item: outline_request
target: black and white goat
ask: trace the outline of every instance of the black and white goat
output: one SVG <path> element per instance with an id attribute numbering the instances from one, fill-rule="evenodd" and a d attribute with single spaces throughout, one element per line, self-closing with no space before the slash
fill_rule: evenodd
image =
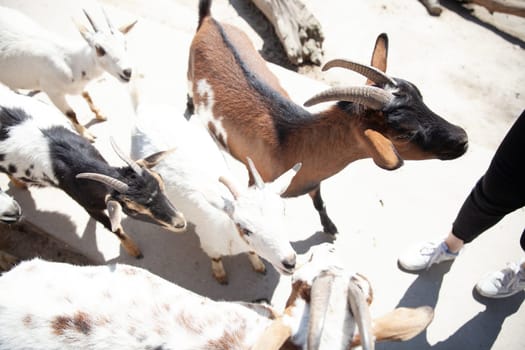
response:
<path id="1" fill-rule="evenodd" d="M 379 318 L 371 319 L 367 302 L 371 302 L 371 290 L 368 281 L 363 276 L 344 270 L 329 243 L 312 248 L 308 255 L 310 260 L 294 274 L 289 298 L 284 312 L 268 305 L 239 302 L 214 301 L 169 282 L 141 268 L 120 264 L 105 266 L 78 266 L 35 259 L 22 263 L 0 277 L 0 350 L 48 350 L 52 349 L 71 350 L 143 349 L 172 350 L 195 349 L 222 350 L 275 350 L 279 349 L 314 350 L 345 350 L 361 344 L 364 350 L 374 349 L 375 341 L 408 340 L 426 329 L 434 315 L 431 307 L 398 308 Z"/>
<path id="2" fill-rule="evenodd" d="M 125 35 L 135 25 L 136 21 L 119 29 L 115 28 L 103 10 L 106 21 L 105 27 L 96 23 L 86 11 L 83 11 L 93 30 L 88 30 L 85 26 L 78 24 L 78 29 L 85 42 L 69 41 L 46 30 L 24 14 L 14 9 L 0 6 L 0 68 L 0 82 L 14 89 L 43 90 L 55 105 L 71 120 L 76 130 L 82 135 L 92 141 L 94 137 L 78 120 L 74 111 L 67 101 L 65 96 L 82 94 L 98 121 L 107 119 L 98 111 L 85 87 L 88 83 L 106 71 L 122 82 L 128 82 L 132 74 L 132 67 L 127 51 Z"/>
<path id="3" fill-rule="evenodd" d="M 372 158 L 379 167 L 391 170 L 399 168 L 405 160 L 439 159 L 444 160 L 454 159 L 465 153 L 467 146 L 467 135 L 463 129 L 448 122 L 430 110 L 423 102 L 421 94 L 413 83 L 385 75 L 387 54 L 387 36 L 383 34 L 379 36 L 375 47 L 371 67 L 345 60 L 331 60 L 323 68 L 341 67 L 348 68 L 366 76 L 370 86 L 335 88 L 320 93 L 305 102 L 307 106 L 327 101 L 339 101 L 319 113 L 311 113 L 293 102 L 266 65 L 245 34 L 231 25 L 220 23 L 210 16 L 211 0 L 200 0 L 198 28 L 190 47 L 188 74 L 191 89 L 189 93 L 195 109 L 208 111 L 200 115 L 221 144 L 236 158 L 244 162 L 248 156 L 252 158 L 264 181 L 271 181 L 298 162 L 302 162 L 302 170 L 294 179 L 284 196 L 297 196 L 309 193 L 318 212 L 325 232 L 335 234 L 338 230 L 328 216 L 320 192 L 320 182 L 337 173 L 356 159 Z"/>
<path id="4" fill-rule="evenodd" d="M 178 212 L 164 194 L 162 178 L 148 168 L 154 165 L 162 156 L 163 151 L 134 163 L 114 146 L 115 150 L 128 165 L 124 167 L 114 167 L 109 165 L 91 143 L 74 132 L 66 121 L 54 107 L 29 97 L 16 94 L 4 87 L 0 87 L 0 171 L 7 174 L 16 185 L 53 186 L 62 189 L 88 212 L 90 216 L 115 233 L 128 253 L 136 257 L 142 256 L 140 250 L 120 225 L 122 211 L 134 218 L 155 223 L 171 231 L 178 232 L 185 229 L 186 222 L 182 214 Z M 109 216 L 103 211 L 107 209 Z"/>

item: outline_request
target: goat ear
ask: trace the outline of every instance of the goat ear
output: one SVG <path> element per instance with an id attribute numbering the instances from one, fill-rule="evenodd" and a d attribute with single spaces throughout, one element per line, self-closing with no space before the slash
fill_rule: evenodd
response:
<path id="1" fill-rule="evenodd" d="M 139 20 L 134 20 L 134 21 L 126 25 L 119 27 L 119 31 L 124 34 L 128 34 L 129 31 L 135 26 L 138 21 Z"/>
<path id="2" fill-rule="evenodd" d="M 166 151 L 161 151 L 153 154 L 145 158 L 136 161 L 136 163 L 149 169 L 153 168 L 155 166 L 162 160 L 176 150 L 174 148 Z"/>
<path id="3" fill-rule="evenodd" d="M 85 41 L 89 44 L 91 44 L 93 41 L 92 37 L 93 35 L 85 26 L 74 19 L 72 19 L 77 29 Z"/>
<path id="4" fill-rule="evenodd" d="M 293 167 L 284 173 L 276 179 L 271 183 L 267 184 L 273 191 L 279 195 L 282 195 L 287 189 L 295 176 L 300 169 L 303 163 L 296 163 Z"/>
<path id="5" fill-rule="evenodd" d="M 226 197 L 222 196 L 216 195 L 211 191 L 209 192 L 205 190 L 201 189 L 200 193 L 201 193 L 208 203 L 217 209 L 227 214 L 231 218 L 233 215 L 235 209 L 235 205 L 234 201 Z"/>
<path id="6" fill-rule="evenodd" d="M 377 131 L 370 129 L 366 129 L 363 134 L 363 138 L 368 150 L 376 165 L 384 169 L 391 170 L 395 170 L 403 165 L 403 159 L 399 155 L 395 147 L 390 140 Z"/>
<path id="7" fill-rule="evenodd" d="M 372 332 L 377 341 L 406 341 L 411 339 L 419 334 L 426 329 L 432 320 L 434 315 L 434 311 L 429 305 L 416 308 L 398 308 L 378 318 L 374 319 Z M 361 337 L 357 333 L 352 342 L 352 346 L 357 346 L 361 344 Z"/>
<path id="8" fill-rule="evenodd" d="M 277 318 L 265 329 L 263 333 L 258 339 L 252 348 L 252 350 L 276 350 L 281 349 L 282 346 L 291 335 L 291 330 L 289 326 L 284 322 L 282 318 Z"/>
<path id="9" fill-rule="evenodd" d="M 372 66 L 386 73 L 387 66 L 388 46 L 388 37 L 386 33 L 382 33 L 377 37 L 372 56 L 371 61 L 371 66 Z M 367 80 L 367 85 L 372 85 L 374 82 L 370 80 Z"/>
<path id="10" fill-rule="evenodd" d="M 106 205 L 110 222 L 112 232 L 115 232 L 120 226 L 122 218 L 122 208 L 120 204 L 120 203 L 115 200 L 111 199 L 107 200 Z"/>

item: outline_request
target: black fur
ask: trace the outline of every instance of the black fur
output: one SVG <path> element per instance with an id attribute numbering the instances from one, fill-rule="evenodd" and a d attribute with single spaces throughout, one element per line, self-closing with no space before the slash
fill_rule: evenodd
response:
<path id="1" fill-rule="evenodd" d="M 0 142 L 3 141 L 9 137 L 9 132 L 12 127 L 17 125 L 30 118 L 24 110 L 17 108 L 7 108 L 0 106 Z"/>

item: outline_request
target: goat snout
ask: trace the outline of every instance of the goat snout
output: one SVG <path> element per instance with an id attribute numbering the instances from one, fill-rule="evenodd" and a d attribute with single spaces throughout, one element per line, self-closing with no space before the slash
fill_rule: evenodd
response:
<path id="1" fill-rule="evenodd" d="M 173 227 L 172 231 L 176 232 L 180 232 L 185 230 L 187 225 L 187 222 L 183 214 L 181 213 L 177 213 L 177 214 L 173 220 L 172 223 L 172 227 Z"/>
<path id="2" fill-rule="evenodd" d="M 465 154 L 468 148 L 468 139 L 467 135 L 465 131 L 461 130 L 462 131 L 451 135 L 448 139 L 444 140 L 443 145 L 444 146 L 443 151 L 439 155 L 439 159 L 444 160 L 450 160 L 455 159 Z"/>
<path id="3" fill-rule="evenodd" d="M 122 70 L 121 74 L 119 75 L 122 80 L 126 82 L 129 82 L 131 78 L 132 74 L 132 70 L 131 68 L 127 68 L 127 69 Z"/>
<path id="4" fill-rule="evenodd" d="M 282 265 L 286 271 L 291 273 L 295 270 L 296 262 L 296 255 L 294 254 L 289 257 L 285 259 L 282 261 L 281 262 Z"/>

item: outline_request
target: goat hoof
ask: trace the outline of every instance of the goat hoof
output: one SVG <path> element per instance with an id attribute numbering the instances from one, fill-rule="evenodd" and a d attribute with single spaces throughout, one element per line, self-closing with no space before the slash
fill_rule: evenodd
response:
<path id="1" fill-rule="evenodd" d="M 218 283 L 220 283 L 222 285 L 228 285 L 228 279 L 226 275 L 222 276 L 218 276 L 214 275 L 214 277 Z"/>
<path id="2" fill-rule="evenodd" d="M 324 232 L 328 234 L 333 235 L 335 236 L 338 232 L 338 230 L 336 226 L 331 222 L 327 223 L 324 223 L 323 226 L 323 232 Z"/>

